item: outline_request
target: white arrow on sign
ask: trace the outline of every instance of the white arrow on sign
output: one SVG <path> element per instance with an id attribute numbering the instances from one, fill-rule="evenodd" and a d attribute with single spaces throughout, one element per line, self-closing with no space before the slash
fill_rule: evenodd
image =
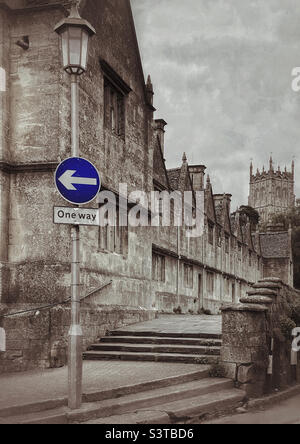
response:
<path id="1" fill-rule="evenodd" d="M 58 179 L 67 190 L 77 191 L 77 189 L 72 185 L 75 184 L 97 186 L 97 179 L 91 178 L 73 177 L 76 172 L 76 170 L 66 170 L 63 175 Z"/>

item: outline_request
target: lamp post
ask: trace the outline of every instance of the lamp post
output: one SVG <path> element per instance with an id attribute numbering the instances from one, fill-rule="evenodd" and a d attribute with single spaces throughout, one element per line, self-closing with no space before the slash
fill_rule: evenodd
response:
<path id="1" fill-rule="evenodd" d="M 79 101 L 78 82 L 79 76 L 83 74 L 87 68 L 88 48 L 89 38 L 93 36 L 96 32 L 89 22 L 81 18 L 78 9 L 78 1 L 73 3 L 69 17 L 64 19 L 56 25 L 55 30 L 61 37 L 63 61 L 64 70 L 71 76 L 71 133 L 72 157 L 79 157 Z M 69 408 L 74 410 L 80 408 L 82 401 L 82 342 L 83 336 L 80 321 L 80 261 L 79 257 L 80 253 L 80 236 L 79 226 L 73 226 L 71 229 L 72 251 L 71 282 L 71 325 L 69 333 L 68 368 L 68 378 Z"/>

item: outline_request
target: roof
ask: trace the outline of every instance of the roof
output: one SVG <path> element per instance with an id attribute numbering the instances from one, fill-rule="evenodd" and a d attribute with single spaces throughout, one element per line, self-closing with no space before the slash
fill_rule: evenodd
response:
<path id="1" fill-rule="evenodd" d="M 290 257 L 289 238 L 289 232 L 272 232 L 268 233 L 260 233 L 260 239 L 262 254 L 263 257 L 268 258 L 283 258 Z"/>
<path id="2" fill-rule="evenodd" d="M 174 191 L 178 191 L 179 185 L 179 181 L 181 173 L 181 168 L 177 168 L 179 169 L 168 170 L 167 173 L 169 180 L 170 186 Z"/>

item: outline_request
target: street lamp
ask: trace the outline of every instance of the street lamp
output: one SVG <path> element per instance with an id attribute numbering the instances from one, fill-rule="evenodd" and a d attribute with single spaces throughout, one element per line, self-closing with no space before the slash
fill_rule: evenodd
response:
<path id="1" fill-rule="evenodd" d="M 78 9 L 78 1 L 74 1 L 69 17 L 64 19 L 56 25 L 55 30 L 61 37 L 62 46 L 63 64 L 65 71 L 71 75 L 71 129 L 72 157 L 79 157 L 79 103 L 78 82 L 79 76 L 83 74 L 87 68 L 88 48 L 89 38 L 93 36 L 96 32 L 89 22 L 81 18 Z M 82 340 L 83 336 L 80 321 L 80 235 L 79 226 L 72 226 L 71 230 L 72 250 L 71 281 L 71 327 L 69 333 L 68 372 L 69 402 L 69 408 L 74 410 L 80 408 L 82 401 Z"/>
<path id="2" fill-rule="evenodd" d="M 89 22 L 81 18 L 78 9 L 78 2 L 73 3 L 69 17 L 64 19 L 56 25 L 55 30 L 61 37 L 62 43 L 62 51 L 64 68 L 68 74 L 81 75 L 86 71 L 87 67 L 88 49 L 89 37 L 92 37 L 96 32 Z"/>

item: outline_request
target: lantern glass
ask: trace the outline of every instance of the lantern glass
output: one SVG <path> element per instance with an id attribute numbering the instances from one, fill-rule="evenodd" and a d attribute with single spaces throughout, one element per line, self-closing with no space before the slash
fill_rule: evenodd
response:
<path id="1" fill-rule="evenodd" d="M 62 42 L 62 49 L 63 61 L 63 65 L 65 69 L 68 67 L 69 63 L 69 38 L 68 31 L 67 29 L 61 34 Z"/>
<path id="2" fill-rule="evenodd" d="M 87 67 L 88 51 L 89 36 L 87 32 L 84 30 L 82 30 L 82 39 L 81 48 L 82 46 L 81 53 L 81 65 L 84 70 L 86 70 Z"/>
<path id="3" fill-rule="evenodd" d="M 82 31 L 80 27 L 69 27 L 69 61 L 70 65 L 76 66 L 79 67 L 81 66 L 81 43 Z"/>

